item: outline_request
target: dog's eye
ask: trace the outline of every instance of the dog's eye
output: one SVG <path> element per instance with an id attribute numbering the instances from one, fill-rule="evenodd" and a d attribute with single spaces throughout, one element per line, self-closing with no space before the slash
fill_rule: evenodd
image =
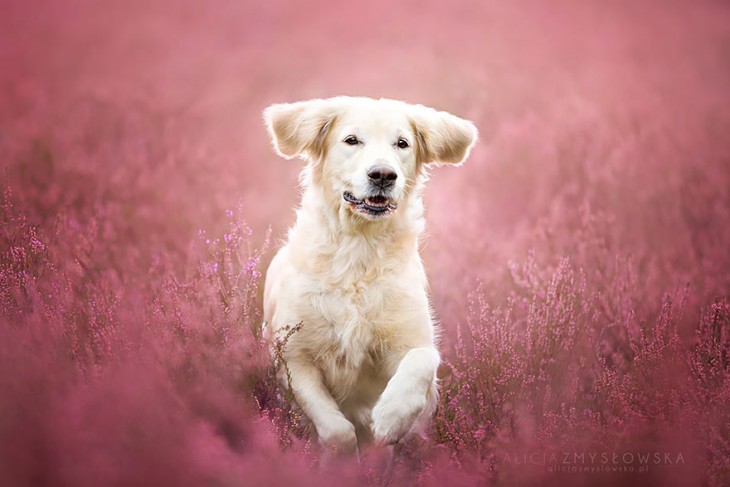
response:
<path id="1" fill-rule="evenodd" d="M 349 145 L 353 145 L 353 146 L 358 144 L 361 142 L 353 135 L 351 135 L 347 137 L 342 141 Z"/>
<path id="2" fill-rule="evenodd" d="M 397 142 L 397 147 L 403 149 L 410 147 L 408 141 L 403 138 L 400 138 Z"/>

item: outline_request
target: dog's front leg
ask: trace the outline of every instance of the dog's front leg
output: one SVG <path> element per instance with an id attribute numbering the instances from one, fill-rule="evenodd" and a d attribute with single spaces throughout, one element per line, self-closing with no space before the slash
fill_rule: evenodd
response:
<path id="1" fill-rule="evenodd" d="M 354 424 L 347 420 L 323 383 L 320 371 L 312 365 L 303 361 L 289 361 L 287 364 L 291 378 L 291 385 L 296 401 L 314 425 L 320 442 L 332 453 L 357 453 L 357 442 Z"/>
<path id="2" fill-rule="evenodd" d="M 419 417 L 431 412 L 437 401 L 436 374 L 440 359 L 438 352 L 433 348 L 426 347 L 410 349 L 404 356 L 372 411 L 372 430 L 376 441 L 381 444 L 393 444 L 400 440 L 412 430 Z"/>

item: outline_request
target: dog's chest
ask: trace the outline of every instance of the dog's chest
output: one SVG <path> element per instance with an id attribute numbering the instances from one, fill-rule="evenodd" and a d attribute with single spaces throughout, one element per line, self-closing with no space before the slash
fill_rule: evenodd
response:
<path id="1" fill-rule="evenodd" d="M 372 347 L 376 345 L 380 324 L 383 320 L 386 306 L 385 297 L 388 292 L 387 286 L 382 283 L 354 280 L 337 286 L 326 286 L 316 295 L 312 297 L 312 309 L 321 317 L 321 324 L 326 331 L 324 338 L 328 341 L 342 353 L 351 356 L 351 360 L 358 362 L 359 355 L 365 353 Z"/>
<path id="2" fill-rule="evenodd" d="M 352 391 L 361 388 L 359 384 L 364 381 L 369 382 L 373 380 L 379 369 L 380 356 L 387 347 L 387 340 L 384 334 L 384 289 L 380 285 L 360 282 L 351 282 L 349 286 L 345 286 L 322 291 L 312 298 L 312 309 L 318 316 L 319 352 L 317 356 L 318 365 L 334 397 L 339 400 L 349 396 Z"/>
<path id="3" fill-rule="evenodd" d="M 308 350 L 334 396 L 339 399 L 346 397 L 354 390 L 361 390 L 364 383 L 381 382 L 384 371 L 383 357 L 388 355 L 404 323 L 401 311 L 416 308 L 419 303 L 411 303 L 417 293 L 412 288 L 422 285 L 412 267 L 420 261 L 403 257 L 403 247 L 396 242 L 380 244 L 361 238 L 341 239 L 338 245 L 302 262 L 299 285 L 293 284 L 299 292 L 297 319 L 303 322 L 300 338 Z"/>
<path id="4" fill-rule="evenodd" d="M 362 239 L 352 241 L 349 245 L 344 245 L 320 261 L 314 280 L 315 293 L 310 295 L 312 309 L 319 314 L 328 331 L 328 338 L 344 352 L 365 353 L 378 337 L 379 324 L 383 321 L 388 305 L 389 298 L 397 294 L 398 280 L 395 266 L 385 251 L 364 245 Z"/>

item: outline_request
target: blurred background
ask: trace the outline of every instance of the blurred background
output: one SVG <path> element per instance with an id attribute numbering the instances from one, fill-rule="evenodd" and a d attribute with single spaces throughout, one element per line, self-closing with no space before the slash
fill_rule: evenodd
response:
<path id="1" fill-rule="evenodd" d="M 77 353 L 89 339 L 92 364 L 118 349 L 88 338 L 100 321 L 88 322 L 102 298 L 110 310 L 108 329 L 120 334 L 141 319 L 123 315 L 138 302 L 160 304 L 154 292 L 164 287 L 160 276 L 181 282 L 204 274 L 195 245 L 229 242 L 232 224 L 252 255 L 263 245 L 263 254 L 251 263 L 261 273 L 294 218 L 301 161 L 285 161 L 274 154 L 260 116 L 268 104 L 345 94 L 395 98 L 435 107 L 475 121 L 481 139 L 464 167 L 434 169 L 426 191 L 427 230 L 422 251 L 431 280 L 434 307 L 443 324 L 445 358 L 457 361 L 456 325 L 479 323 L 464 340 L 476 343 L 492 321 L 491 309 L 508 309 L 516 328 L 528 330 L 539 300 L 563 296 L 556 283 L 570 268 L 577 306 L 590 302 L 578 321 L 591 328 L 581 346 L 613 370 L 627 370 L 656 323 L 666 317 L 667 303 L 681 303 L 681 311 L 671 315 L 683 353 L 696 345 L 698 325 L 707 315 L 730 291 L 730 7 L 726 1 L 441 1 L 422 0 L 351 2 L 112 0 L 1 0 L 0 7 L 0 174 L 5 189 L 4 310 L 6 343 L 11 344 L 13 326 L 32 316 L 27 280 L 59 274 L 58 283 L 70 283 L 58 316 L 80 303 L 87 303 L 60 332 Z M 32 347 L 25 355 L 5 357 L 7 372 L 42 354 Z M 727 424 L 715 421 L 720 440 L 711 457 L 719 460 L 727 449 Z M 17 393 L 5 411 L 23 410 L 32 397 Z M 250 306 L 242 312 L 254 318 L 261 285 L 254 281 Z M 0 433 L 6 439 L 30 427 L 22 422 Z M 718 486 L 729 474 L 710 460 Z M 47 271 L 30 271 L 50 251 Z M 101 420 L 88 435 L 105 431 Z M 53 368 L 43 362 L 38 377 Z M 134 403 L 135 392 L 120 395 Z M 21 216 L 11 218 L 10 203 Z M 642 409 L 643 418 L 659 413 Z"/>
<path id="2" fill-rule="evenodd" d="M 140 256 L 184 244 L 200 229 L 219 230 L 225 211 L 240 204 L 258 242 L 269 226 L 277 238 L 293 220 L 299 163 L 274 156 L 261 122 L 261 110 L 271 103 L 347 94 L 397 98 L 433 106 L 473 120 L 482 132 L 479 145 L 464 168 L 435 170 L 427 192 L 429 242 L 425 248 L 438 302 L 462 296 L 480 272 L 463 273 L 453 258 L 505 268 L 505 261 L 523 257 L 544 222 L 565 241 L 574 237 L 571 228 L 585 210 L 604 212 L 614 222 L 605 230 L 618 247 L 649 246 L 681 282 L 689 272 L 684 239 L 712 246 L 712 230 L 727 223 L 728 10 L 724 2 L 539 2 L 465 2 L 407 1 L 344 5 L 338 2 L 156 1 L 3 2 L 0 88 L 2 151 L 7 178 L 24 190 L 15 192 L 18 198 L 37 198 L 50 210 L 67 204 L 90 207 L 98 199 L 112 200 L 128 237 Z M 45 164 L 37 173 L 29 167 Z"/>

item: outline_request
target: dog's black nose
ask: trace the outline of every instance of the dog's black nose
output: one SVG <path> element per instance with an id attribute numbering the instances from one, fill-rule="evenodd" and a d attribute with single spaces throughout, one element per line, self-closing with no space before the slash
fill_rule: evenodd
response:
<path id="1" fill-rule="evenodd" d="M 391 167 L 380 165 L 371 168 L 368 172 L 368 178 L 373 184 L 381 188 L 384 188 L 392 186 L 397 178 L 397 174 Z"/>

